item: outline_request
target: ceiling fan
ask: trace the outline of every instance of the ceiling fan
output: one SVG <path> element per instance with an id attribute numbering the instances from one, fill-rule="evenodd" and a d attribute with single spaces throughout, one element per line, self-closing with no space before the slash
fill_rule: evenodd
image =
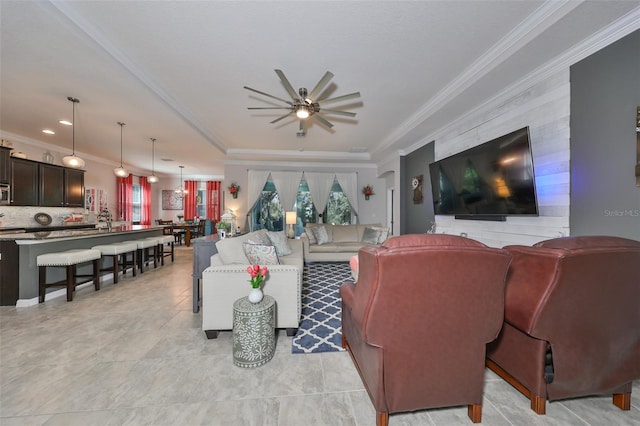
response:
<path id="1" fill-rule="evenodd" d="M 306 136 L 305 119 L 310 118 L 314 119 L 328 128 L 332 128 L 333 124 L 319 114 L 333 114 L 351 117 L 355 117 L 356 113 L 346 111 L 324 108 L 325 105 L 348 100 L 360 97 L 360 93 L 356 92 L 349 94 L 328 99 L 319 99 L 317 98 L 334 75 L 328 70 L 312 90 L 310 93 L 306 88 L 300 88 L 297 93 L 289 81 L 281 70 L 277 69 L 275 71 L 292 100 L 289 101 L 246 86 L 244 88 L 251 91 L 285 103 L 289 106 L 273 107 L 248 107 L 249 110 L 256 110 L 279 109 L 290 110 L 286 114 L 270 122 L 273 124 L 293 114 L 300 120 L 300 126 L 296 136 L 301 137 Z"/>

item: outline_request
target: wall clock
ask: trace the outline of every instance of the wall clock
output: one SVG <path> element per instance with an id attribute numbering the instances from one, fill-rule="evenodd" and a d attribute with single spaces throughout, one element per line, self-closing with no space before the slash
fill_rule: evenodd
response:
<path id="1" fill-rule="evenodd" d="M 413 195 L 413 200 L 414 204 L 421 204 L 423 201 L 423 174 L 416 176 L 412 178 L 411 182 L 411 186 L 414 192 Z"/>

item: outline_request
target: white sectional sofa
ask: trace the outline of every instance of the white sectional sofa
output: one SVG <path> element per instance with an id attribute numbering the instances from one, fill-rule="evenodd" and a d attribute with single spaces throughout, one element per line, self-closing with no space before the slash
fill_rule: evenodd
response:
<path id="1" fill-rule="evenodd" d="M 382 227 L 378 224 L 364 224 L 342 225 L 320 224 L 307 224 L 305 231 L 300 237 L 303 245 L 304 262 L 314 262 L 349 261 L 352 256 L 358 253 L 359 249 L 365 245 L 378 245 L 385 241 L 388 236 L 389 232 L 388 228 Z M 324 231 L 319 230 L 324 227 Z M 317 238 L 326 236 L 326 238 Z"/>
<path id="2" fill-rule="evenodd" d="M 219 330 L 231 330 L 233 319 L 233 303 L 238 299 L 247 295 L 251 289 L 247 268 L 251 263 L 245 254 L 243 243 L 258 242 L 267 234 L 273 237 L 276 233 L 266 233 L 266 231 L 256 231 L 241 236 L 223 239 L 216 243 L 217 253 L 211 257 L 211 265 L 203 271 L 202 306 L 202 327 L 208 338 L 216 338 Z M 304 266 L 302 241 L 284 238 L 291 252 L 290 254 L 278 256 L 279 264 L 267 264 L 269 271 L 262 288 L 264 293 L 273 297 L 276 302 L 276 328 L 286 329 L 288 335 L 295 335 L 301 319 L 301 300 L 303 265 Z M 277 233 L 278 241 L 282 243 L 284 233 Z"/>

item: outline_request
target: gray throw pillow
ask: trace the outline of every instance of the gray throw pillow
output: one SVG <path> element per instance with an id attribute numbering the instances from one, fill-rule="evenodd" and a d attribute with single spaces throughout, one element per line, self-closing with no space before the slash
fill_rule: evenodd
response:
<path id="1" fill-rule="evenodd" d="M 366 227 L 363 234 L 362 241 L 363 243 L 370 244 L 377 244 L 379 240 L 380 235 L 380 231 L 377 230 L 371 227 Z"/>
<path id="2" fill-rule="evenodd" d="M 282 232 L 267 231 L 267 235 L 270 240 L 272 245 L 275 246 L 276 250 L 278 256 L 284 256 L 289 255 L 293 252 L 289 244 L 287 236 Z"/>
<path id="3" fill-rule="evenodd" d="M 325 227 L 326 226 L 317 226 L 311 229 L 317 241 L 317 244 L 320 245 L 325 244 L 331 242 L 327 231 Z"/>

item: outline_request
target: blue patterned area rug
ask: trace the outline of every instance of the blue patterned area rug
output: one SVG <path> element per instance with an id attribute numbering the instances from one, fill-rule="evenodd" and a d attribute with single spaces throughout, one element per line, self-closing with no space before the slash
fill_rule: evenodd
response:
<path id="1" fill-rule="evenodd" d="M 349 263 L 314 263 L 305 265 L 303 276 L 302 301 L 302 321 L 292 343 L 292 353 L 313 353 L 343 351 L 341 344 L 341 301 L 339 293 L 339 288 L 345 281 L 352 280 Z"/>

